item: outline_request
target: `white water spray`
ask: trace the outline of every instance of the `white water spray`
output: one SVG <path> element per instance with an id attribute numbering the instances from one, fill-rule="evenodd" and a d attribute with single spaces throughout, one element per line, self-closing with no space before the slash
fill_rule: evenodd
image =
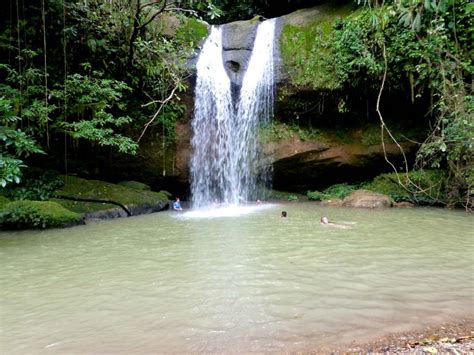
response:
<path id="1" fill-rule="evenodd" d="M 191 162 L 191 187 L 194 207 L 205 207 L 217 202 L 234 204 L 260 197 L 260 190 L 269 178 L 269 165 L 264 160 L 258 142 L 258 128 L 260 124 L 268 122 L 273 114 L 274 86 L 273 80 L 274 74 L 274 41 L 275 19 L 265 21 L 259 25 L 247 71 L 244 77 L 239 99 L 236 103 L 232 103 L 231 84 L 222 62 L 222 29 L 214 26 L 203 47 L 198 60 L 194 119 L 192 123 L 194 134 L 192 141 L 194 152 Z"/>

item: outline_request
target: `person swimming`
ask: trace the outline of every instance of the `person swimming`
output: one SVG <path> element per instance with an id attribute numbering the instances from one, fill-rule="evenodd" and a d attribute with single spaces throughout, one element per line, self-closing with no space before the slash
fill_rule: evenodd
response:
<path id="1" fill-rule="evenodd" d="M 281 217 L 283 218 L 287 218 L 287 212 L 286 211 L 282 211 L 281 213 Z"/>
<path id="2" fill-rule="evenodd" d="M 339 224 L 331 222 L 330 222 L 326 216 L 322 216 L 320 219 L 320 224 L 324 226 L 328 226 L 341 229 L 352 229 L 352 226 L 344 224 Z"/>

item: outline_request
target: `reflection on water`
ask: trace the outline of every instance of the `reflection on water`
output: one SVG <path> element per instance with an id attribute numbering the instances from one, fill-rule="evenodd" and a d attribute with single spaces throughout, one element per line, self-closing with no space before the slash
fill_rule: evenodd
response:
<path id="1" fill-rule="evenodd" d="M 366 211 L 323 207 L 308 203 L 254 206 L 242 209 L 233 217 L 223 209 L 217 209 L 226 218 L 209 218 L 209 212 L 168 212 L 116 220 L 102 221 L 63 230 L 0 233 L 0 281 L 1 323 L 0 348 L 3 353 L 99 353 L 292 351 L 316 349 L 320 346 L 380 336 L 387 332 L 408 330 L 432 323 L 448 321 L 460 317 L 473 317 L 474 265 L 473 218 L 464 212 L 433 209 Z M 337 222 L 353 223 L 349 230 L 326 228 L 318 224 L 322 214 Z M 279 217 L 282 210 L 288 211 L 288 219 Z"/>
<path id="2" fill-rule="evenodd" d="M 196 209 L 190 210 L 177 215 L 175 216 L 179 218 L 190 219 L 194 219 L 232 217 L 238 217 L 248 215 L 254 213 L 263 211 L 263 210 L 275 207 L 276 205 L 272 204 L 258 205 L 242 205 L 232 204 L 228 205 L 222 204 L 216 204 L 208 208 Z"/>

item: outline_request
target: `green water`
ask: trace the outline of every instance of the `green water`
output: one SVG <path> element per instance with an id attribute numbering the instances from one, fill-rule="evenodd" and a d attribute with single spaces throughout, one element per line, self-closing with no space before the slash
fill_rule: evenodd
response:
<path id="1" fill-rule="evenodd" d="M 324 346 L 371 339 L 395 331 L 406 331 L 427 325 L 474 317 L 474 218 L 465 212 L 436 209 L 396 209 L 373 211 L 330 208 L 308 203 L 264 206 L 239 216 L 215 218 L 193 218 L 176 211 L 122 219 L 94 222 L 70 229 L 20 232 L 0 232 L 0 286 L 1 322 L 0 351 L 5 354 L 32 353 L 68 353 L 235 352 L 264 351 L 281 352 L 313 350 Z M 318 219 L 325 214 L 332 220 L 351 223 L 352 229 L 345 230 L 321 226 Z M 288 219 L 279 218 L 282 209 L 288 211 Z"/>

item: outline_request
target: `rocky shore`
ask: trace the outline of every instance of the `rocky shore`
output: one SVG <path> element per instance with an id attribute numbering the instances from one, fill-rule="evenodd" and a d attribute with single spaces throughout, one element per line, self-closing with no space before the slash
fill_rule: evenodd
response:
<path id="1" fill-rule="evenodd" d="M 331 353 L 360 354 L 385 353 L 391 354 L 393 353 L 416 354 L 474 354 L 474 319 L 463 319 L 455 322 L 434 326 L 428 327 L 411 332 L 390 334 L 370 342 L 358 344 L 356 341 L 348 347 L 333 349 Z"/>

